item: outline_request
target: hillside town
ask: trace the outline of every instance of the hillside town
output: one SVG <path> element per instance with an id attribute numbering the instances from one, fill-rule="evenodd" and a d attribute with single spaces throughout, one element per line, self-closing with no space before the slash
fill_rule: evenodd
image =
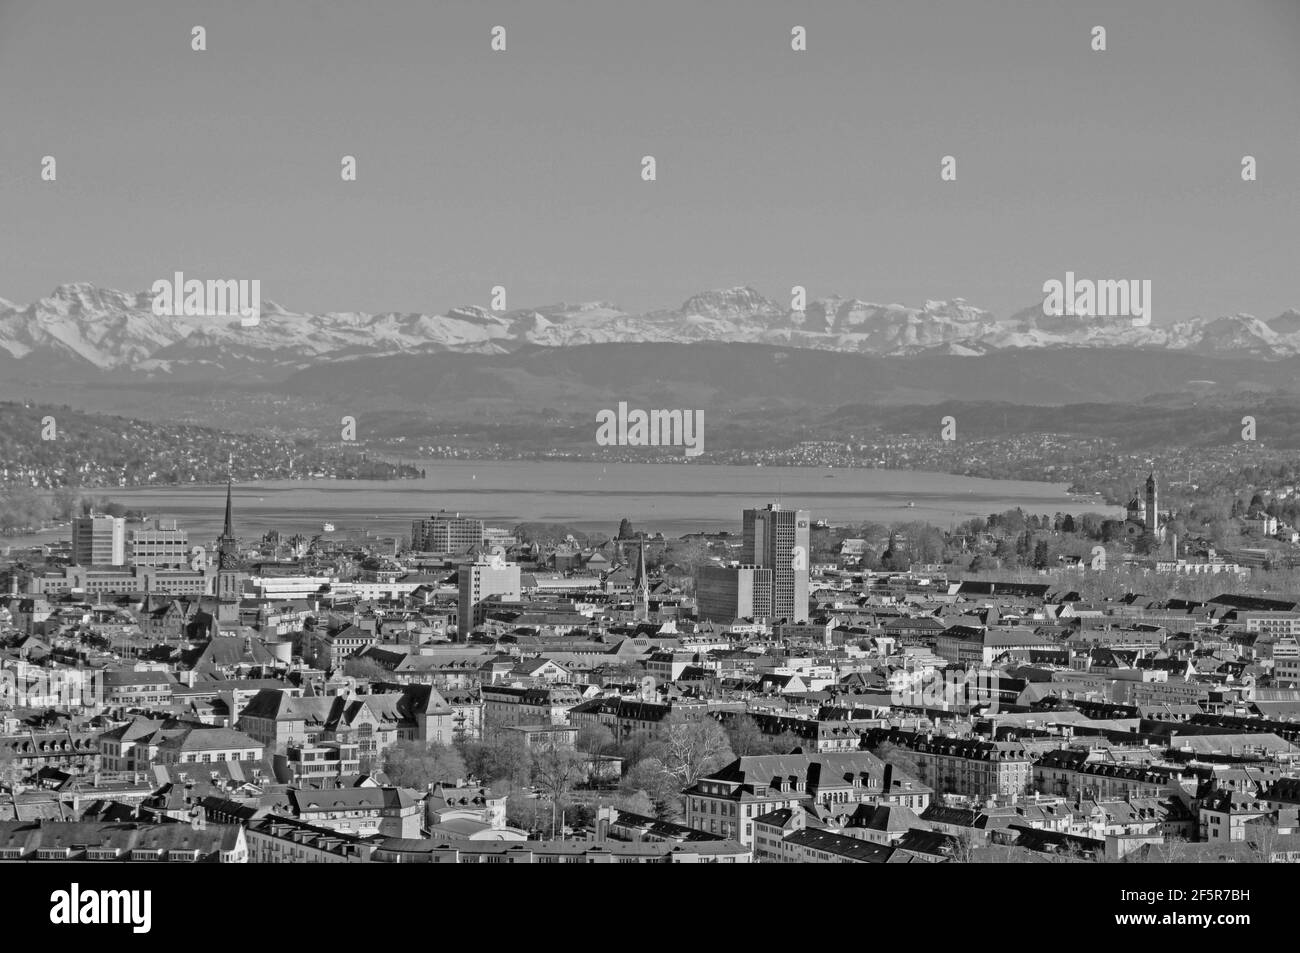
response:
<path id="1" fill-rule="evenodd" d="M 242 541 L 229 485 L 221 537 L 197 548 L 174 519 L 138 522 L 96 513 L 72 520 L 70 540 L 34 551 L 9 551 L 0 564 L 0 862 L 157 860 L 232 863 L 764 863 L 1275 862 L 1300 860 L 1300 595 L 1246 593 L 1254 569 L 1211 554 L 1168 557 L 1169 535 L 1154 472 L 1129 506 L 1119 537 L 1126 580 L 1197 576 L 1215 590 L 1197 600 L 1130 590 L 1098 596 L 1089 580 L 1118 570 L 1045 557 L 1035 543 L 1020 572 L 984 573 L 905 557 L 907 532 L 891 528 L 884 551 L 864 559 L 875 540 L 845 537 L 833 548 L 813 513 L 773 503 L 741 510 L 741 531 L 670 540 L 625 525 L 601 542 L 444 512 L 416 518 L 402 539 L 362 531 Z M 995 519 L 961 545 L 989 553 L 1020 538 Z"/>

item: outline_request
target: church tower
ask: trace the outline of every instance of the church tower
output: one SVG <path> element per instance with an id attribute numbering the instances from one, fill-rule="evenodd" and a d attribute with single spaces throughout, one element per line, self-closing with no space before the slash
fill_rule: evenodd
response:
<path id="1" fill-rule="evenodd" d="M 1145 486 L 1145 505 L 1144 522 L 1146 534 L 1158 540 L 1163 537 L 1163 530 L 1159 523 L 1158 504 L 1158 491 L 1153 469 L 1149 474 Z"/>
<path id="2" fill-rule="evenodd" d="M 633 587 L 635 595 L 634 618 L 638 621 L 645 621 L 649 619 L 648 575 L 646 571 L 644 537 L 639 544 Z"/>
<path id="3" fill-rule="evenodd" d="M 233 531 L 232 483 L 228 481 L 223 532 L 217 542 L 217 564 L 216 595 L 218 599 L 217 622 L 222 625 L 237 625 L 239 621 L 239 601 L 242 594 L 243 584 L 247 576 L 238 554 L 238 543 Z"/>

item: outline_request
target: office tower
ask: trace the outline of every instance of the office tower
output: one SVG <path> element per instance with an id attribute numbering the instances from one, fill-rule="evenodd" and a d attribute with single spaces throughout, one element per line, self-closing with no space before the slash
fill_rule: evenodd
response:
<path id="1" fill-rule="evenodd" d="M 718 622 L 730 622 L 736 619 L 766 620 L 772 617 L 772 570 L 750 566 L 730 567 L 700 567 L 696 581 L 697 616 L 702 620 Z"/>
<path id="2" fill-rule="evenodd" d="M 484 539 L 484 521 L 475 519 L 462 518 L 460 514 L 449 515 L 440 513 L 424 519 L 418 519 L 412 522 L 411 550 L 444 553 L 463 553 L 481 545 Z"/>
<path id="3" fill-rule="evenodd" d="M 486 604 L 491 597 L 498 596 L 507 601 L 518 601 L 521 597 L 519 564 L 505 562 L 499 555 L 490 558 L 484 557 L 472 563 L 459 565 L 458 622 L 459 637 L 463 642 L 477 625 L 481 624 L 488 608 Z"/>
<path id="4" fill-rule="evenodd" d="M 128 560 L 131 565 L 148 566 L 159 568 L 184 568 L 189 565 L 190 551 L 187 531 L 178 528 L 176 521 L 158 519 L 142 523 L 128 532 L 127 549 Z"/>
<path id="5" fill-rule="evenodd" d="M 125 520 L 121 518 L 91 515 L 74 519 L 72 523 L 72 547 L 71 560 L 73 565 L 83 566 L 102 565 L 122 566 L 126 564 Z"/>
<path id="6" fill-rule="evenodd" d="M 762 509 L 747 509 L 743 511 L 743 538 L 741 564 L 772 570 L 772 600 L 771 615 L 773 619 L 794 622 L 805 621 L 808 615 L 809 577 L 808 567 L 809 545 L 809 512 L 804 510 L 783 510 L 780 504 L 773 503 Z"/>

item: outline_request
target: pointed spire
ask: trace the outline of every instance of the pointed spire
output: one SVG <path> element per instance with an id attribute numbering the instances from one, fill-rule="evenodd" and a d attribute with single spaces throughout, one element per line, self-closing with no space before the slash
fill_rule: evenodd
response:
<path id="1" fill-rule="evenodd" d="M 232 481 L 228 480 L 227 494 L 224 523 L 223 536 L 227 538 L 233 538 L 232 511 Z"/>
<path id="2" fill-rule="evenodd" d="M 648 577 L 645 562 L 645 556 L 644 537 L 642 537 L 639 542 L 638 554 L 634 578 L 634 588 L 639 590 L 648 588 Z"/>

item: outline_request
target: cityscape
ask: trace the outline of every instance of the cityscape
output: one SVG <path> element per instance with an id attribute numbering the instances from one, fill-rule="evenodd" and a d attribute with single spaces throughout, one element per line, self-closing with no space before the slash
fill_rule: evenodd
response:
<path id="1" fill-rule="evenodd" d="M 174 520 L 89 513 L 70 520 L 70 538 L 31 549 L 9 548 L 0 629 L 4 637 L 3 810 L 0 862 L 147 858 L 228 863 L 577 861 L 751 863 L 1279 862 L 1300 857 L 1300 596 L 1251 594 L 1251 579 L 1287 573 L 1203 547 L 1162 504 L 1160 476 L 1148 472 L 1120 519 L 1098 530 L 1087 517 L 994 514 L 948 533 L 923 525 L 837 527 L 775 501 L 742 510 L 739 529 L 669 538 L 626 521 L 601 540 L 538 523 L 508 527 L 446 510 L 414 518 L 400 537 L 325 525 L 316 535 L 240 537 L 234 483 L 227 483 L 220 536 L 199 542 Z M 1241 533 L 1296 547 L 1300 536 L 1257 503 L 1233 521 Z M 1290 499 L 1293 485 L 1263 491 Z"/>
<path id="2" fill-rule="evenodd" d="M 1294 223 L 1300 213 L 1300 5 L 1294 0 L 1075 0 L 1067 4 L 819 0 L 275 3 L 0 0 L 0 601 L 0 924 L 15 943 L 162 938 L 229 921 L 293 945 L 378 941 L 393 922 L 423 927 L 441 889 L 481 934 L 510 911 L 525 942 L 555 922 L 554 902 L 503 872 L 499 891 L 413 864 L 565 864 L 570 893 L 590 865 L 714 865 L 709 886 L 801 864 L 896 865 L 873 876 L 871 910 L 815 919 L 816 927 L 937 925 L 944 942 L 969 942 L 986 923 L 1033 929 L 1045 904 L 1080 938 L 1293 935 L 1281 864 L 1300 864 L 1300 300 Z M 980 891 L 960 925 L 939 924 L 940 904 Z M 637 930 L 631 942 L 686 943 L 677 924 Z M 340 888 L 365 890 L 366 907 L 314 901 Z"/>

